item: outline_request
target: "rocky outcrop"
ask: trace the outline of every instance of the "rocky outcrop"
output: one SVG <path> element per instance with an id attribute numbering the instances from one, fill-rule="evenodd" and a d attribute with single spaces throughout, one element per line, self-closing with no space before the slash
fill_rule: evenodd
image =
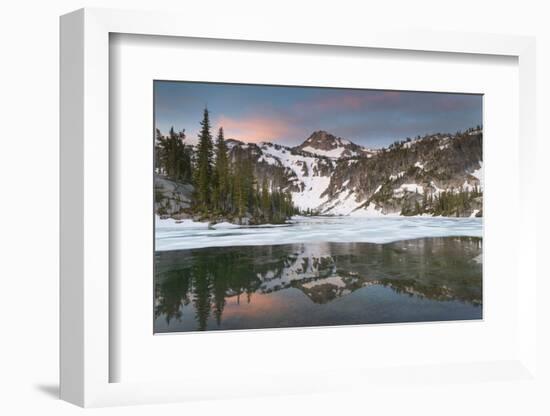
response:
<path id="1" fill-rule="evenodd" d="M 162 217 L 187 218 L 185 211 L 191 207 L 193 193 L 194 189 L 192 185 L 188 184 L 179 183 L 157 174 L 154 175 L 154 190 L 155 212 Z"/>
<path id="2" fill-rule="evenodd" d="M 333 159 L 337 159 L 370 155 L 375 153 L 375 151 L 369 150 L 350 141 L 333 135 L 325 131 L 316 131 L 300 145 L 294 148 L 295 150 L 309 153 L 317 156 L 326 157 Z"/>

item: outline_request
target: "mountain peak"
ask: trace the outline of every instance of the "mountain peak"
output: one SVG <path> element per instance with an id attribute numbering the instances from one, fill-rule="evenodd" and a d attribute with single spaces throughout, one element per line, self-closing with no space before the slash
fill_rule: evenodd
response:
<path id="1" fill-rule="evenodd" d="M 331 134 L 324 130 L 319 130 L 312 133 L 306 141 L 300 146 L 309 146 L 316 149 L 321 150 L 329 150 L 334 149 L 340 146 L 345 146 L 350 144 L 350 142 L 344 139 L 342 139 Z"/>
<path id="2" fill-rule="evenodd" d="M 356 156 L 361 153 L 362 147 L 355 144 L 345 139 L 336 136 L 324 130 L 319 130 L 313 132 L 302 144 L 296 147 L 296 149 L 321 156 L 332 158 L 335 158 Z"/>

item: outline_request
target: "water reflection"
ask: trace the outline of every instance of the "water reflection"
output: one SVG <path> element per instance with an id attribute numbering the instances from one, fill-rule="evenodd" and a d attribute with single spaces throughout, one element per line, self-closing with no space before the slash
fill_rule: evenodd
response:
<path id="1" fill-rule="evenodd" d="M 157 252 L 155 256 L 155 332 L 302 326 L 460 319 L 481 319 L 482 288 L 481 239 L 473 237 L 437 237 L 402 241 L 388 244 L 356 243 L 317 243 L 232 247 L 219 247 Z"/>

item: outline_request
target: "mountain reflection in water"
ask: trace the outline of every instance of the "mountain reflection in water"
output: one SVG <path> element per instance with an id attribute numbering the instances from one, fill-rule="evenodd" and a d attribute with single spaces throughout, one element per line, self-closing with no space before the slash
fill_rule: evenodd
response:
<path id="1" fill-rule="evenodd" d="M 356 324 L 482 319 L 482 239 L 475 237 L 436 237 L 408 240 L 385 244 L 363 243 L 318 243 L 206 248 L 155 252 L 155 332 L 168 332 L 289 327 Z"/>

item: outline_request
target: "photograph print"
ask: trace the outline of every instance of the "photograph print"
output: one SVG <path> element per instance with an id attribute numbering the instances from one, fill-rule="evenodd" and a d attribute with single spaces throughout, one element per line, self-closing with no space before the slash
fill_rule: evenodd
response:
<path id="1" fill-rule="evenodd" d="M 154 95 L 154 329 L 156 333 L 424 322 L 482 319 L 483 151 L 483 95 L 475 94 L 168 81 L 153 81 Z"/>

